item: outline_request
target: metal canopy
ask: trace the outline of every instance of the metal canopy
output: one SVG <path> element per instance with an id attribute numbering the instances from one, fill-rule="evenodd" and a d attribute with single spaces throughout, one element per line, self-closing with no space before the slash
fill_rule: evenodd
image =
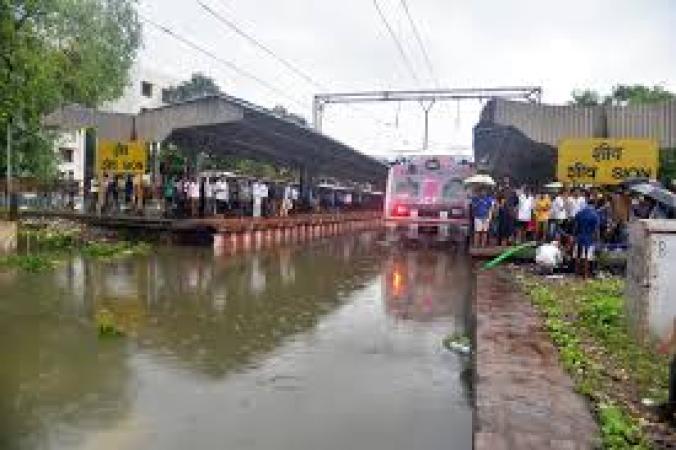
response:
<path id="1" fill-rule="evenodd" d="M 296 168 L 304 168 L 316 176 L 325 175 L 353 181 L 383 184 L 387 173 L 387 167 L 377 160 L 306 126 L 276 115 L 266 109 L 229 95 L 215 95 L 142 111 L 137 115 L 115 115 L 76 106 L 65 107 L 47 117 L 45 124 L 65 128 L 96 127 L 101 137 L 120 140 L 137 139 L 157 142 L 166 140 L 199 151 L 206 151 L 212 154 L 232 154 Z"/>

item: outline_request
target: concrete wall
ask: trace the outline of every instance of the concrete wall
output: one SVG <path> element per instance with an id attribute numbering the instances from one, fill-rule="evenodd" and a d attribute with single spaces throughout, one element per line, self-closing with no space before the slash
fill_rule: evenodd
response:
<path id="1" fill-rule="evenodd" d="M 97 137 L 107 139 L 125 141 L 130 139 L 134 132 L 134 115 L 129 114 L 102 112 L 93 109 L 75 105 L 69 105 L 61 108 L 46 116 L 43 122 L 47 126 L 58 128 L 62 130 L 76 130 L 84 128 L 95 127 L 97 130 Z"/>
<path id="2" fill-rule="evenodd" d="M 635 336 L 642 342 L 650 342 L 654 340 L 661 342 L 673 341 L 676 345 L 676 330 L 674 321 L 676 317 L 676 279 L 673 271 L 676 264 L 676 222 L 672 220 L 641 220 L 630 224 L 629 232 L 630 242 L 627 266 L 627 282 L 625 294 L 625 303 L 628 321 Z M 676 346 L 671 349 L 676 350 Z"/>
<path id="3" fill-rule="evenodd" d="M 0 220 L 0 255 L 6 253 L 12 252 L 16 250 L 17 240 L 17 222 L 13 222 L 2 220 Z"/>
<path id="4" fill-rule="evenodd" d="M 143 111 L 139 114 L 136 120 L 136 132 L 139 139 L 158 142 L 166 139 L 173 130 L 197 126 L 218 124 L 238 121 L 244 118 L 243 109 L 221 98 L 215 97 L 209 97 L 193 102 L 187 102 L 156 109 Z"/>

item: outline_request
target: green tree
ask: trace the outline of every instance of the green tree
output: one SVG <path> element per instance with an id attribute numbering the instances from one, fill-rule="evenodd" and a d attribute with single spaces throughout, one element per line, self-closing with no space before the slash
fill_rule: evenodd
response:
<path id="1" fill-rule="evenodd" d="M 127 75 L 140 44 L 141 29 L 136 10 L 136 0 L 0 0 L 0 126 L 4 132 L 8 121 L 12 127 L 15 144 L 13 148 L 19 172 L 45 177 L 54 172 L 56 158 L 53 152 L 51 136 L 41 126 L 42 117 L 62 104 L 77 103 L 92 107 L 119 97 L 127 83 Z M 4 170 L 4 151 L 0 163 Z"/>
<path id="2" fill-rule="evenodd" d="M 600 96 L 598 92 L 590 89 L 583 90 L 575 90 L 571 93 L 572 99 L 569 103 L 573 105 L 582 106 L 595 106 L 600 104 Z"/>
<path id="3" fill-rule="evenodd" d="M 607 99 L 613 104 L 651 104 L 676 99 L 676 94 L 667 91 L 661 86 L 648 87 L 643 85 L 618 85 L 613 88 L 611 96 Z"/>
<path id="4" fill-rule="evenodd" d="M 613 87 L 610 95 L 603 96 L 597 91 L 589 89 L 581 90 L 574 90 L 571 94 L 572 99 L 569 103 L 573 105 L 585 106 L 606 105 L 628 105 L 651 104 L 676 99 L 676 94 L 672 93 L 657 85 L 652 87 L 637 84 L 631 85 L 625 85 L 621 84 Z"/>
<path id="5" fill-rule="evenodd" d="M 212 78 L 200 73 L 194 73 L 190 79 L 176 86 L 168 88 L 165 92 L 163 100 L 167 103 L 177 103 L 193 99 L 211 95 L 217 95 L 222 93 L 221 89 Z"/>

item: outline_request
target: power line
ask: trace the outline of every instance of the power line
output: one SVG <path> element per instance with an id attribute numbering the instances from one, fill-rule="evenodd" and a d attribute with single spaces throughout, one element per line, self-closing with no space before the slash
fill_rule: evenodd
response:
<path id="1" fill-rule="evenodd" d="M 280 56 L 273 50 L 251 34 L 245 31 L 231 19 L 225 17 L 206 4 L 201 0 L 195 0 L 199 5 L 204 10 L 221 23 L 243 38 L 248 42 L 258 48 L 281 64 L 309 84 L 323 91 L 328 91 L 329 89 L 306 72 L 301 69 L 296 65 L 284 58 Z M 350 105 L 350 109 L 368 113 L 368 118 L 381 125 L 389 126 L 389 124 L 371 115 L 365 110 L 354 105 Z M 220 0 L 220 3 L 227 8 L 230 9 L 223 0 Z"/>
<path id="2" fill-rule="evenodd" d="M 400 0 L 401 5 L 408 19 L 410 25 L 412 29 L 416 40 L 423 56 L 431 76 L 434 81 L 436 86 L 438 87 L 439 83 L 435 73 L 434 67 L 428 54 L 420 34 L 411 14 L 406 0 Z"/>
<path id="3" fill-rule="evenodd" d="M 399 54 L 404 62 L 412 77 L 418 85 L 420 81 L 410 60 L 406 54 L 400 40 L 399 39 L 385 16 L 377 1 L 378 0 L 373 0 L 373 4 L 376 9 L 381 20 L 384 24 L 394 42 Z"/>
<path id="4" fill-rule="evenodd" d="M 195 1 L 206 11 L 220 22 L 222 23 L 239 35 L 274 59 L 301 78 L 308 83 L 322 90 L 327 90 L 327 88 L 323 86 L 309 75 L 287 60 L 278 55 L 266 45 L 262 43 L 250 34 L 242 30 L 237 24 L 220 14 L 200 0 Z"/>
<path id="5" fill-rule="evenodd" d="M 285 92 L 270 83 L 251 73 L 239 67 L 231 61 L 221 58 L 217 55 L 182 36 L 165 26 L 158 23 L 139 13 L 139 17 L 145 22 L 162 32 L 179 41 L 191 48 L 226 66 L 230 69 L 243 76 L 251 79 L 275 93 L 289 100 L 299 107 L 304 109 L 308 106 L 290 96 Z M 258 41 L 252 36 L 246 33 L 238 27 L 236 28 L 242 32 L 237 34 L 239 34 L 250 42 L 256 42 L 257 47 L 266 49 L 266 53 L 275 55 L 275 59 L 281 62 L 284 60 L 280 57 L 276 56 L 273 51 Z M 301 77 L 306 81 L 319 88 L 326 90 L 322 85 L 314 80 L 309 75 L 305 74 Z M 284 66 L 288 68 L 294 67 L 294 71 L 297 75 L 304 74 L 301 70 L 296 68 L 291 63 L 285 62 Z M 388 124 L 377 118 L 370 116 L 368 118 L 382 125 L 388 126 Z M 358 111 L 367 112 L 351 104 L 351 109 Z M 206 6 L 201 1 L 197 0 L 202 6 Z M 398 129 L 395 132 L 401 136 Z M 205 9 L 214 11 L 207 7 Z M 232 25 L 237 26 L 233 23 Z"/>
<path id="6" fill-rule="evenodd" d="M 144 21 L 157 29 L 197 51 L 228 67 L 230 69 L 239 74 L 256 82 L 262 86 L 301 107 L 306 108 L 305 104 L 290 96 L 283 90 L 264 80 L 252 73 L 246 70 L 241 68 L 232 62 L 216 55 L 212 52 L 204 48 L 184 37 L 178 34 L 166 26 L 159 24 L 139 13 L 139 17 Z"/>

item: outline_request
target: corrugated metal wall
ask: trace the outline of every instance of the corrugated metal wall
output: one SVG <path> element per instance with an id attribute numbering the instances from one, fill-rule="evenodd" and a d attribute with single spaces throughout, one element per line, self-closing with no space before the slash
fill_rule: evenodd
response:
<path id="1" fill-rule="evenodd" d="M 607 137 L 628 138 L 650 138 L 659 140 L 661 148 L 676 147 L 676 100 L 655 105 L 647 105 L 620 107 L 585 107 L 562 105 L 549 105 L 526 103 L 496 99 L 489 102 L 482 113 L 482 120 L 497 124 L 516 127 L 532 140 L 557 147 L 561 139 L 570 138 Z"/>
<path id="2" fill-rule="evenodd" d="M 610 107 L 606 108 L 608 120 L 608 132 L 610 137 L 625 138 L 649 138 L 658 140 L 661 148 L 671 148 L 676 147 L 676 100 L 653 105 L 641 105 L 621 107 Z"/>

